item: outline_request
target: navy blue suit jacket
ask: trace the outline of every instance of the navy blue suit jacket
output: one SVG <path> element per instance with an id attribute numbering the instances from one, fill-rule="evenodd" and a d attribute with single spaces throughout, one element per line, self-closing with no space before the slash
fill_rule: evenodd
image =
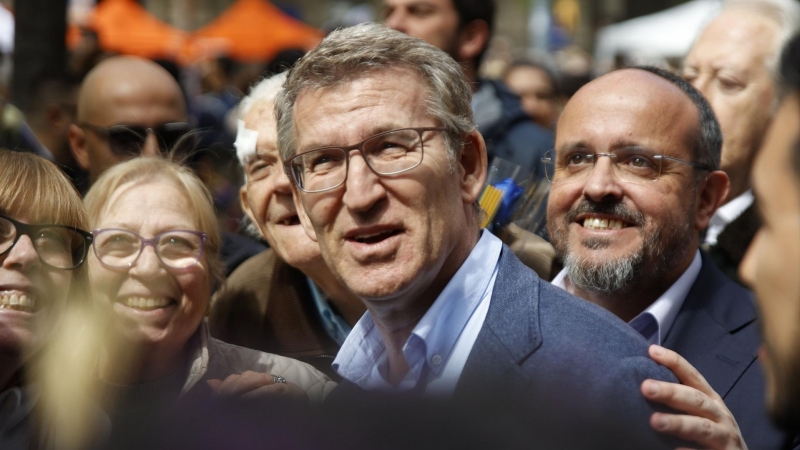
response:
<path id="1" fill-rule="evenodd" d="M 546 440 L 559 448 L 588 448 L 584 445 L 575 445 L 574 433 L 589 433 L 590 448 L 674 448 L 675 443 L 656 433 L 649 426 L 650 414 L 662 408 L 646 401 L 640 392 L 640 384 L 647 378 L 678 382 L 672 373 L 649 358 L 647 344 L 640 334 L 608 311 L 541 280 L 534 271 L 527 267 L 504 245 L 500 256 L 498 272 L 487 316 L 465 365 L 453 395 L 454 403 L 483 414 L 498 406 L 496 402 L 487 409 L 475 406 L 474 399 L 494 389 L 499 394 L 500 414 L 511 409 L 525 411 L 517 415 L 528 415 L 528 423 L 520 423 L 518 428 L 535 428 L 533 444 Z M 328 397 L 325 403 L 342 405 L 364 393 L 345 379 Z M 622 447 L 605 442 L 595 445 L 594 436 L 603 439 L 610 435 L 626 444 Z"/>
<path id="2" fill-rule="evenodd" d="M 773 426 L 765 410 L 765 391 L 763 370 L 756 358 L 761 339 L 755 304 L 751 292 L 727 278 L 708 256 L 702 252 L 702 268 L 663 344 L 681 355 L 703 375 L 715 391 L 721 396 L 736 419 L 746 443 L 751 450 L 765 450 L 789 448 L 800 448 L 796 436 L 789 436 Z"/>
<path id="3" fill-rule="evenodd" d="M 649 358 L 647 341 L 627 324 L 605 309 L 570 294 L 539 278 L 536 273 L 521 263 L 508 247 L 504 246 L 501 254 L 498 272 L 487 317 L 469 356 L 453 397 L 464 395 L 477 388 L 495 383 L 512 387 L 520 393 L 531 392 L 554 401 L 568 409 L 577 403 L 582 413 L 588 411 L 587 419 L 599 422 L 607 421 L 611 426 L 625 424 L 618 431 L 629 434 L 640 442 L 658 446 L 665 442 L 649 427 L 649 417 L 657 407 L 647 402 L 640 392 L 640 384 L 647 378 L 676 381 L 672 373 Z"/>

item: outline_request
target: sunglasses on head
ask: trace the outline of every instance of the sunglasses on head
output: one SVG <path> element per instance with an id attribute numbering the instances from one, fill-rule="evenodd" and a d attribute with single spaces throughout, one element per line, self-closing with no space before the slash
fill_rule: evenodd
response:
<path id="1" fill-rule="evenodd" d="M 150 133 L 155 135 L 162 153 L 173 151 L 179 154 L 184 154 L 194 150 L 197 144 L 197 138 L 191 125 L 185 122 L 177 122 L 161 124 L 155 127 L 146 127 L 142 125 L 114 125 L 107 127 L 100 126 L 84 122 L 78 125 L 96 133 L 107 140 L 112 152 L 121 156 L 140 155 Z"/>

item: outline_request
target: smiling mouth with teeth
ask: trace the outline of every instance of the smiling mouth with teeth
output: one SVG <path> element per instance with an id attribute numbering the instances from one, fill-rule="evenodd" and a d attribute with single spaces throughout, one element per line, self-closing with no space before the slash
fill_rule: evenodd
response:
<path id="1" fill-rule="evenodd" d="M 608 229 L 621 229 L 627 226 L 622 221 L 613 219 L 590 218 L 586 218 L 583 222 L 582 227 L 590 229 L 597 229 L 601 230 Z"/>
<path id="2" fill-rule="evenodd" d="M 31 313 L 35 311 L 36 305 L 36 298 L 27 294 L 4 294 L 0 296 L 0 310 L 6 309 L 11 310 L 27 312 Z"/>
<path id="3" fill-rule="evenodd" d="M 169 306 L 172 302 L 169 298 L 157 298 L 135 297 L 131 296 L 126 298 L 121 301 L 124 305 L 134 309 L 147 311 L 162 308 Z"/>

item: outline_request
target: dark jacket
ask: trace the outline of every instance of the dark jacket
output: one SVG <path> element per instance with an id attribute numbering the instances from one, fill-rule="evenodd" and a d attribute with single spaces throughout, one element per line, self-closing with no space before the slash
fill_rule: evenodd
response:
<path id="1" fill-rule="evenodd" d="M 749 246 L 761 224 L 754 202 L 741 214 L 724 228 L 717 238 L 717 243 L 711 247 L 704 243 L 704 249 L 726 276 L 737 283 L 742 284 L 738 276 L 738 268 Z"/>
<path id="2" fill-rule="evenodd" d="M 515 410 L 518 405 L 524 413 L 508 426 L 512 435 L 533 426 L 557 448 L 583 448 L 595 438 L 606 440 L 588 448 L 621 448 L 661 448 L 666 440 L 650 429 L 649 419 L 656 407 L 647 402 L 640 392 L 640 384 L 647 378 L 676 382 L 674 375 L 648 357 L 648 345 L 640 335 L 614 315 L 598 306 L 573 296 L 543 280 L 516 258 L 507 246 L 503 246 L 497 275 L 487 316 L 466 363 L 453 396 L 453 401 L 478 415 L 497 407 L 500 414 L 506 409 Z M 358 395 L 358 389 L 352 383 L 342 382 L 328 397 L 329 402 L 345 403 L 347 398 Z M 476 408 L 476 399 L 485 400 L 487 395 L 495 401 L 487 408 Z"/>
<path id="3" fill-rule="evenodd" d="M 544 169 L 541 160 L 546 151 L 554 148 L 554 133 L 538 125 L 523 111 L 519 97 L 512 93 L 502 82 L 494 80 L 482 80 L 473 100 L 474 117 L 479 131 L 486 141 L 489 164 L 495 156 L 516 163 L 538 178 L 545 178 Z"/>
<path id="4" fill-rule="evenodd" d="M 796 436 L 789 436 L 775 428 L 765 410 L 765 390 L 763 370 L 756 358 L 761 340 L 755 305 L 751 292 L 730 280 L 718 269 L 707 255 L 701 252 L 703 262 L 701 270 L 663 343 L 667 347 L 679 353 L 701 373 L 717 393 L 721 396 L 736 419 L 746 443 L 751 450 L 793 448 L 799 447 L 789 445 Z"/>

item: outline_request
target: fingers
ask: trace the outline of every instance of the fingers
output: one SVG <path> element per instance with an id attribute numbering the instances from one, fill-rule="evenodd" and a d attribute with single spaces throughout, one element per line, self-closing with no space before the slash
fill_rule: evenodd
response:
<path id="1" fill-rule="evenodd" d="M 645 380 L 641 386 L 641 392 L 648 399 L 665 405 L 688 414 L 697 416 L 718 422 L 727 419 L 725 411 L 722 411 L 718 403 L 701 391 L 692 387 L 678 384 L 653 380 Z"/>
<path id="2" fill-rule="evenodd" d="M 251 371 L 244 371 L 241 375 L 233 374 L 228 376 L 224 381 L 220 382 L 215 386 L 211 384 L 211 379 L 208 384 L 217 395 L 226 396 L 238 396 L 248 392 L 256 390 L 264 386 L 271 385 L 275 382 L 272 374 L 259 373 Z"/>
<path id="3" fill-rule="evenodd" d="M 261 387 L 252 391 L 246 393 L 242 395 L 242 398 L 251 399 L 257 399 L 265 397 L 272 397 L 279 396 L 286 398 L 294 399 L 304 403 L 308 403 L 308 395 L 298 386 L 291 383 L 277 383 Z"/>
<path id="4" fill-rule="evenodd" d="M 705 418 L 686 415 L 677 415 L 661 413 L 654 413 L 651 417 L 650 422 L 653 429 L 660 432 L 673 435 L 681 439 L 698 443 L 701 448 L 718 449 L 747 449 L 737 429 L 724 426 Z"/>
<path id="5" fill-rule="evenodd" d="M 649 348 L 649 354 L 652 359 L 671 370 L 679 380 L 681 384 L 695 388 L 713 399 L 721 398 L 713 389 L 704 378 L 692 365 L 676 352 L 657 345 L 651 345 Z"/>

